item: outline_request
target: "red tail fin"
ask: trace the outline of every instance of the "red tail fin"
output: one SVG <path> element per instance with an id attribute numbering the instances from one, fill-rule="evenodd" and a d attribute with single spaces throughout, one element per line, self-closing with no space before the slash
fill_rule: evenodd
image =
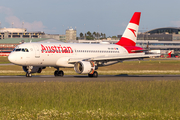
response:
<path id="1" fill-rule="evenodd" d="M 135 12 L 130 21 L 127 27 L 120 40 L 116 43 L 117 45 L 126 46 L 135 46 L 136 44 L 137 36 L 139 25 L 141 12 Z"/>

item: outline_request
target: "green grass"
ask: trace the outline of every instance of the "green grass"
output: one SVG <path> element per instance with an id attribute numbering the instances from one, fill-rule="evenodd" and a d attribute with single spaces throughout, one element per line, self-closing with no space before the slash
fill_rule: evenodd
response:
<path id="1" fill-rule="evenodd" d="M 8 57 L 6 56 L 0 56 L 0 64 L 2 64 L 11 63 L 8 61 Z"/>
<path id="2" fill-rule="evenodd" d="M 161 80 L 157 81 L 117 81 L 95 82 L 92 81 L 88 82 L 55 82 L 33 83 L 0 83 L 0 119 L 26 119 L 24 118 L 31 119 L 104 119 L 159 119 L 180 119 L 180 98 L 179 100 L 180 92 L 180 81 L 168 81 Z"/>

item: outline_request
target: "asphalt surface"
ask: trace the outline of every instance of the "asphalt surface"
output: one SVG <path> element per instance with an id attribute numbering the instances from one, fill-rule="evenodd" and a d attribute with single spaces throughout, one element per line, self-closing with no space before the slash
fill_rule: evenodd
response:
<path id="1" fill-rule="evenodd" d="M 6 63 L 8 64 L 0 64 L 0 66 L 4 66 L 11 65 L 15 65 L 11 63 Z"/>
<path id="2" fill-rule="evenodd" d="M 128 81 L 132 80 L 136 81 L 139 80 L 143 81 L 158 80 L 180 80 L 180 75 L 128 75 L 124 74 L 126 75 L 117 75 L 115 76 L 111 75 L 105 76 L 107 75 L 102 75 L 97 78 L 90 78 L 86 76 L 72 76 L 56 77 L 48 75 L 36 76 L 29 77 L 21 76 L 0 76 L 0 82 L 6 82 L 10 83 L 17 82 L 49 82 L 55 81 L 70 82 L 76 82 L 80 81 L 80 82 L 97 81 Z"/>

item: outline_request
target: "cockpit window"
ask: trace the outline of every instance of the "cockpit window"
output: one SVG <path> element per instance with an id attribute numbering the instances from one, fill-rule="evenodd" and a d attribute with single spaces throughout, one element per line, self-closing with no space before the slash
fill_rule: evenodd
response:
<path id="1" fill-rule="evenodd" d="M 16 48 L 12 51 L 20 51 L 24 52 L 28 52 L 30 51 L 26 48 L 17 48 L 16 50 Z"/>
<path id="2" fill-rule="evenodd" d="M 21 49 L 19 48 L 17 49 L 14 50 L 16 51 L 21 51 Z"/>
<path id="3" fill-rule="evenodd" d="M 29 52 L 30 51 L 26 48 L 25 47 L 25 52 Z"/>
<path id="4" fill-rule="evenodd" d="M 25 52 L 25 49 L 24 48 L 20 49 L 24 52 Z"/>

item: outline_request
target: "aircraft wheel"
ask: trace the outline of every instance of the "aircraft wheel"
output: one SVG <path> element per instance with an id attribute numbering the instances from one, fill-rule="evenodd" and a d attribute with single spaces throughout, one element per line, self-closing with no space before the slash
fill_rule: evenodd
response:
<path id="1" fill-rule="evenodd" d="M 58 76 L 58 72 L 57 69 L 54 73 L 54 76 Z"/>
<path id="2" fill-rule="evenodd" d="M 99 72 L 95 71 L 94 70 L 93 77 L 98 77 L 98 73 Z"/>
<path id="3" fill-rule="evenodd" d="M 32 77 L 32 74 L 30 73 L 26 73 L 26 77 Z"/>
<path id="4" fill-rule="evenodd" d="M 88 74 L 88 77 L 98 77 L 98 72 L 96 71 L 95 70 L 93 74 Z"/>
<path id="5" fill-rule="evenodd" d="M 63 77 L 64 75 L 64 73 L 61 69 L 58 73 L 58 77 L 59 76 Z"/>
<path id="6" fill-rule="evenodd" d="M 57 70 L 54 72 L 54 76 L 60 76 L 60 77 L 64 76 L 64 72 L 62 70 L 58 71 Z"/>
<path id="7" fill-rule="evenodd" d="M 88 77 L 93 77 L 93 74 L 88 74 Z"/>

